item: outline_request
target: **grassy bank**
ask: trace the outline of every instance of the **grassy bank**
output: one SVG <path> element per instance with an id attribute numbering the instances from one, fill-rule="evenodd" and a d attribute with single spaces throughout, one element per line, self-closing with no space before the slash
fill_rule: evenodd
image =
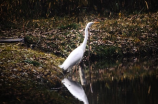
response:
<path id="1" fill-rule="evenodd" d="M 91 50 L 91 54 L 95 56 L 114 56 L 138 54 L 149 54 L 154 53 L 155 55 L 158 51 L 157 50 L 158 40 L 157 36 L 158 32 L 158 24 L 157 19 L 158 13 L 140 14 L 126 15 L 120 14 L 114 18 L 108 18 L 101 16 L 89 15 L 91 16 L 83 16 L 84 22 L 77 23 L 75 17 L 67 17 L 69 16 L 61 17 L 55 17 L 47 19 L 30 20 L 26 21 L 19 22 L 15 22 L 14 26 L 9 26 L 15 28 L 9 29 L 1 29 L 0 38 L 13 37 L 25 37 L 25 42 L 29 47 L 32 46 L 37 49 L 42 50 L 46 52 L 51 52 L 59 56 L 66 57 L 71 51 L 82 43 L 84 36 L 84 29 L 86 24 L 90 21 L 99 21 L 100 24 L 91 28 L 91 34 L 90 40 Z"/>

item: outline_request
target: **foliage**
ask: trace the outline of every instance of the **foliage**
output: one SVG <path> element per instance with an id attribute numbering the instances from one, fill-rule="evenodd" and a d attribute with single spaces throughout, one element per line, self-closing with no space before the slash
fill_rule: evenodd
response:
<path id="1" fill-rule="evenodd" d="M 77 29 L 78 27 L 79 26 L 75 23 L 71 23 L 73 24 L 61 25 L 57 28 L 59 29 Z"/>
<path id="2" fill-rule="evenodd" d="M 158 52 L 157 48 L 157 38 L 158 34 L 157 27 L 158 29 L 157 19 L 158 14 L 157 12 L 155 13 L 147 14 L 143 14 L 131 15 L 114 18 L 108 18 L 101 16 L 97 16 L 93 15 L 85 16 L 83 17 L 85 21 L 86 22 L 80 23 L 76 23 L 74 17 L 71 18 L 66 16 L 62 18 L 61 17 L 57 17 L 46 19 L 39 19 L 26 21 L 22 23 L 20 23 L 20 22 L 15 25 L 16 29 L 7 30 L 1 31 L 1 35 L 0 36 L 1 38 L 10 37 L 24 37 L 27 46 L 36 49 L 41 50 L 45 52 L 52 52 L 56 55 L 66 58 L 69 53 L 78 46 L 82 43 L 84 36 L 84 29 L 87 22 L 97 20 L 95 21 L 100 21 L 100 24 L 96 26 L 92 26 L 91 30 L 90 43 L 91 51 L 91 55 L 96 56 L 106 57 L 109 56 L 109 57 L 113 56 L 115 57 L 124 55 L 149 54 L 154 53 L 154 54 Z"/>
<path id="3" fill-rule="evenodd" d="M 97 56 L 102 57 L 111 57 L 118 56 L 122 56 L 122 53 L 120 48 L 113 46 L 106 46 L 100 45 L 102 46 L 96 47 L 95 51 L 97 54 Z"/>
<path id="4" fill-rule="evenodd" d="M 33 61 L 28 59 L 23 61 L 30 64 L 33 64 L 35 66 L 40 66 L 40 63 L 36 61 Z"/>
<path id="5" fill-rule="evenodd" d="M 21 44 L 5 44 L 1 43 L 0 46 L 0 92 L 1 100 L 0 98 L 0 103 L 46 103 L 61 104 L 66 103 L 64 104 L 69 104 L 71 99 L 72 98 L 68 97 L 67 98 L 68 94 L 59 91 L 58 93 L 53 90 L 50 89 L 53 88 L 60 87 L 62 86 L 60 80 L 57 76 L 61 72 L 58 72 L 58 70 L 56 66 L 58 65 L 60 61 L 63 61 L 63 59 L 59 58 L 52 54 L 40 52 L 41 51 L 36 51 L 25 47 L 21 47 Z"/>
<path id="6" fill-rule="evenodd" d="M 134 12 L 137 13 L 143 10 L 144 11 L 156 11 L 155 7 L 156 8 L 158 8 L 157 1 L 158 0 L 148 0 L 144 1 L 140 0 L 129 0 L 131 1 L 123 0 L 125 1 L 119 0 L 112 0 L 114 1 L 107 0 L 1 0 L 0 5 L 0 16 L 1 24 L 10 23 L 14 23 L 19 21 L 20 20 L 25 20 L 29 18 L 50 17 L 55 16 L 72 15 L 78 15 L 83 12 L 84 14 L 85 10 L 88 14 L 91 11 L 99 14 L 108 15 L 114 13 L 119 13 L 126 11 L 132 13 Z"/>

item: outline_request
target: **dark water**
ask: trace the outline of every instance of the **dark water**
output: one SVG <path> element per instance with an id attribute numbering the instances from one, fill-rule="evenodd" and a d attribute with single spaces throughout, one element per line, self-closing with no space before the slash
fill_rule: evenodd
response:
<path id="1" fill-rule="evenodd" d="M 158 92 L 158 78 L 157 78 L 154 76 L 146 76 L 148 77 L 141 78 L 137 78 L 133 80 L 126 79 L 122 81 L 117 81 L 115 80 L 111 82 L 105 81 L 98 81 L 94 82 L 92 86 L 93 86 L 93 93 L 90 92 L 89 87 L 90 86 L 86 86 L 85 90 L 90 104 L 158 104 L 158 98 L 157 100 Z M 108 83 L 108 87 L 107 85 Z"/>
<path id="2" fill-rule="evenodd" d="M 103 60 L 90 63 L 90 67 L 86 67 L 85 70 L 85 75 L 86 85 L 83 85 L 83 87 L 87 96 L 89 103 L 90 104 L 158 104 L 158 58 L 154 57 L 129 57 L 131 58 L 114 59 Z M 79 83 L 81 82 L 78 75 L 80 73 L 76 73 L 72 78 L 74 80 Z M 76 104 L 82 104 L 82 102 L 76 100 Z M 86 69 L 90 69 L 90 71 L 88 70 Z"/>

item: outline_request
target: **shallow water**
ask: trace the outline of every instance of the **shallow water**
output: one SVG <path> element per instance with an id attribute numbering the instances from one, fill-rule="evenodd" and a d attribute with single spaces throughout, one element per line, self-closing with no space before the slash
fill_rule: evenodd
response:
<path id="1" fill-rule="evenodd" d="M 87 96 L 89 103 L 90 104 L 158 104 L 158 98 L 157 100 L 158 92 L 158 58 L 156 57 L 132 57 L 128 58 L 123 58 L 116 60 L 118 59 L 107 59 L 103 61 L 97 61 L 89 63 L 90 67 L 83 68 L 85 72 L 85 75 L 86 85 L 83 85 L 83 87 Z M 72 77 L 73 80 L 82 84 L 80 80 L 79 73 L 75 73 Z M 76 100 L 76 104 L 82 104 L 81 102 Z"/>
<path id="2" fill-rule="evenodd" d="M 157 104 L 158 102 L 157 95 L 158 97 L 158 78 L 157 78 L 154 76 L 146 76 L 148 77 L 141 78 L 137 78 L 133 80 L 130 80 L 126 79 L 122 81 L 117 81 L 115 80 L 111 82 L 105 81 L 96 81 L 96 82 L 92 84 L 93 92 L 93 93 L 90 92 L 89 87 L 90 86 L 86 86 L 85 90 L 90 104 Z"/>

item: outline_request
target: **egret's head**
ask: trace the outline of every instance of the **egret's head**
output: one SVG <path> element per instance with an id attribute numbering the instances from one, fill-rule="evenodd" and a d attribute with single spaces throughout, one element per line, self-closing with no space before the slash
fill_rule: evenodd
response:
<path id="1" fill-rule="evenodd" d="M 100 22 L 89 22 L 86 27 L 87 28 L 91 27 L 92 24 L 96 24 Z"/>

